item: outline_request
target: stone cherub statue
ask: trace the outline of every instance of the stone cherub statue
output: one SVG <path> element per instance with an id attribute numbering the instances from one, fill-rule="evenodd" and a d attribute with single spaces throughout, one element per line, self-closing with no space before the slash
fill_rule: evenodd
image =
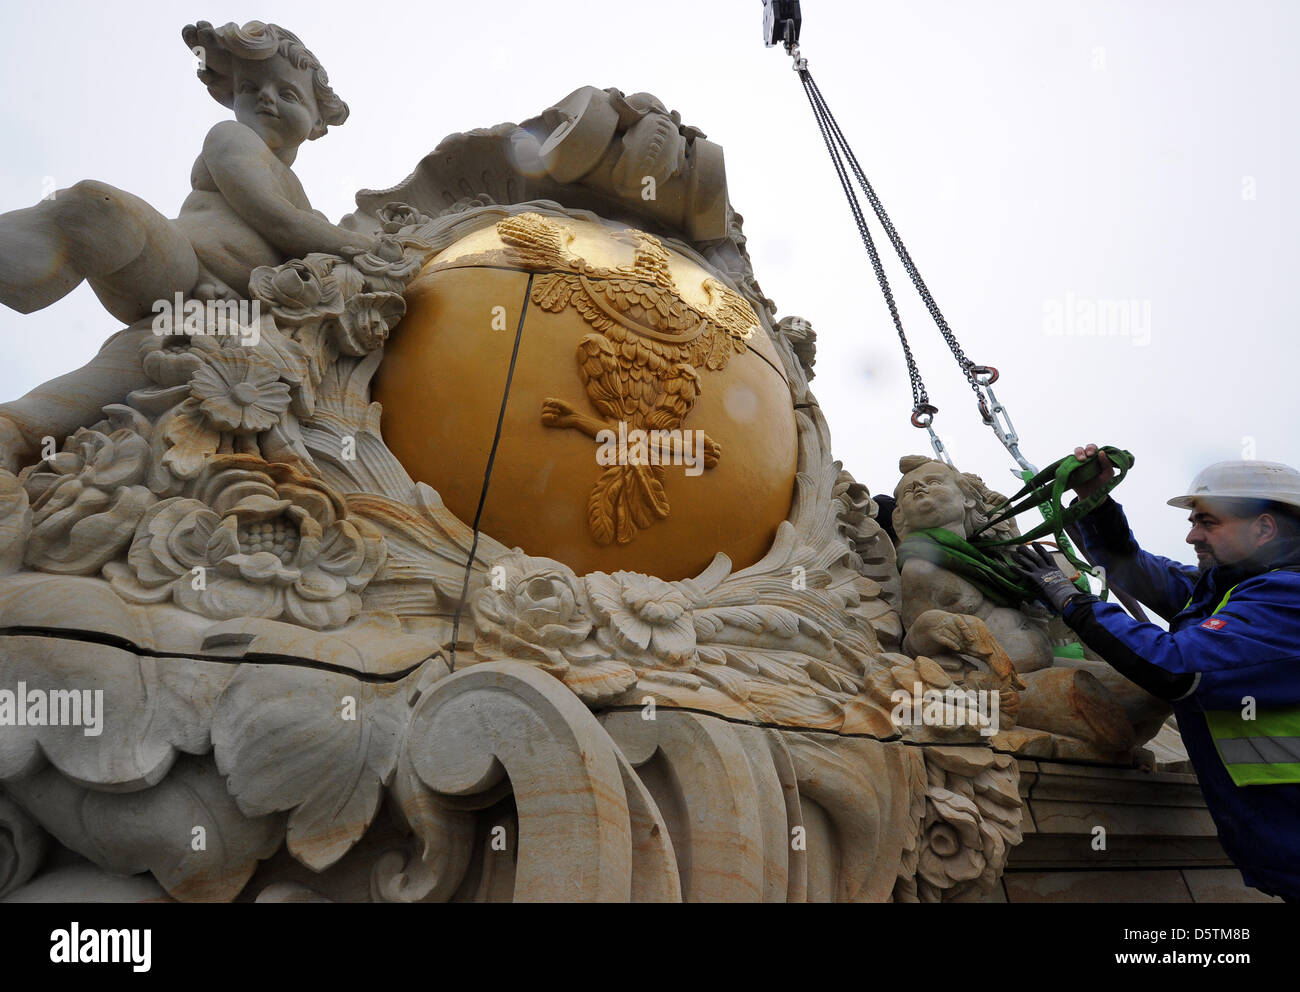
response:
<path id="1" fill-rule="evenodd" d="M 903 596 L 902 618 L 907 634 L 903 647 L 909 654 L 934 652 L 937 630 L 950 625 L 952 616 L 975 616 L 981 620 L 1006 651 L 1021 674 L 1050 667 L 1053 655 L 1046 612 L 1039 608 L 1020 609 L 996 606 L 966 579 L 923 557 L 908 557 L 901 569 Z M 899 463 L 903 476 L 893 492 L 896 503 L 892 523 L 901 543 L 912 532 L 927 528 L 943 528 L 965 538 L 988 520 L 987 509 L 999 499 L 974 475 L 958 472 L 945 463 L 922 456 L 904 456 Z"/>
<path id="2" fill-rule="evenodd" d="M 904 456 L 898 465 L 903 475 L 893 494 L 897 502 L 892 523 L 899 538 L 902 591 L 903 650 L 908 654 L 931 656 L 958 679 L 980 655 L 969 647 L 979 639 L 972 634 L 985 628 L 1005 651 L 1024 684 L 1016 731 L 1004 743 L 1028 755 L 1108 760 L 1123 759 L 1138 741 L 1131 714 L 1113 692 L 1082 666 L 1056 663 L 1047 612 L 1035 603 L 1013 606 L 996 604 L 975 585 L 951 569 L 918 538 L 908 541 L 908 535 L 922 529 L 943 528 L 967 540 L 1006 499 L 988 489 L 977 475 L 963 473 L 941 461 L 923 456 Z M 987 532 L 996 539 L 1015 535 L 1014 524 L 1008 520 Z"/>
<path id="3" fill-rule="evenodd" d="M 203 21 L 184 27 L 182 35 L 199 60 L 198 76 L 218 102 L 234 111 L 235 119 L 218 122 L 208 133 L 192 171 L 192 189 L 176 219 L 168 219 L 139 197 L 95 180 L 82 181 L 35 206 L 0 215 L 0 302 L 25 314 L 46 307 L 86 280 L 110 314 L 127 324 L 135 323 L 178 294 L 197 299 L 247 299 L 251 271 L 317 252 L 351 257 L 374 246 L 373 237 L 334 225 L 312 206 L 291 167 L 301 144 L 346 121 L 349 107 L 332 91 L 324 68 L 296 35 L 276 25 L 257 22 L 216 28 Z M 133 363 L 141 330 L 116 334 L 87 366 L 0 408 L 0 468 L 14 470 L 21 458 L 33 454 L 45 434 L 59 438 L 98 418 L 109 393 L 120 393 L 121 371 Z"/>

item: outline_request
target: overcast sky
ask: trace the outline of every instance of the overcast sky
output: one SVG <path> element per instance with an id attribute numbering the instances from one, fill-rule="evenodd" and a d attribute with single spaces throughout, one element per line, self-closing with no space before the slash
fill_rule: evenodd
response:
<path id="1" fill-rule="evenodd" d="M 1029 458 L 1042 466 L 1086 440 L 1131 449 L 1137 465 L 1117 494 L 1147 549 L 1190 562 L 1184 512 L 1164 506 L 1205 463 L 1248 456 L 1300 466 L 1297 199 L 1300 3 L 1169 0 L 987 0 L 804 0 L 803 48 L 812 72 L 968 355 L 1002 370 L 997 395 L 1009 406 Z M 0 73 L 5 154 L 0 162 L 0 211 L 33 205 L 47 189 L 94 177 L 132 192 L 174 217 L 189 188 L 189 173 L 208 127 L 227 115 L 198 82 L 179 30 L 187 20 L 276 22 L 298 33 L 322 61 L 352 118 L 300 152 L 295 168 L 315 206 L 336 220 L 352 209 L 355 190 L 396 184 L 447 134 L 530 117 L 583 84 L 654 93 L 725 148 L 732 203 L 742 214 L 758 279 L 781 313 L 806 316 L 819 334 L 814 389 L 831 425 L 836 456 L 874 492 L 893 490 L 899 455 L 930 450 L 924 433 L 909 426 L 910 394 L 900 347 L 788 56 L 762 45 L 760 0 L 418 3 L 261 2 L 200 5 L 48 1 L 4 5 Z M 117 327 L 86 286 L 34 316 L 1 311 L 0 398 L 8 399 L 84 363 Z M 895 259 L 888 260 L 904 320 L 939 415 L 935 423 L 959 466 L 1009 494 L 1011 461 L 976 414 L 973 397 Z"/>

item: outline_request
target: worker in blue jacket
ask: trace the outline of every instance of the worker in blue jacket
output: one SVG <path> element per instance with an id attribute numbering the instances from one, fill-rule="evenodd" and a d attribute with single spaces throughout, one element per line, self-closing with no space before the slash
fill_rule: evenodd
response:
<path id="1" fill-rule="evenodd" d="M 1133 619 L 1119 607 L 1077 589 L 1042 547 L 1020 547 L 1009 560 L 1089 647 L 1138 686 L 1172 703 L 1178 727 L 1226 853 L 1240 869 L 1247 884 L 1291 902 L 1300 902 L 1300 472 L 1282 464 L 1251 461 L 1218 463 L 1199 473 L 1187 495 L 1171 499 L 1168 504 L 1190 510 L 1187 540 L 1198 554 L 1195 568 L 1140 550 L 1118 503 L 1108 498 L 1077 524 L 1088 556 L 1106 569 L 1109 580 L 1168 620 L 1169 630 Z M 1101 451 L 1102 474 L 1075 489 L 1081 499 L 1093 494 L 1113 476 L 1113 465 Z M 1080 461 L 1097 453 L 1095 444 L 1074 451 Z"/>

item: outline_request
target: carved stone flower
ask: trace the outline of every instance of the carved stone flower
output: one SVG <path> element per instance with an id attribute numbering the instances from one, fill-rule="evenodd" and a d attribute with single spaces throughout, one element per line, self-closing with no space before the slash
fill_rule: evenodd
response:
<path id="1" fill-rule="evenodd" d="M 144 370 L 151 381 L 163 387 L 173 387 L 187 384 L 203 360 L 191 348 L 191 337 L 182 335 L 151 336 L 141 341 L 141 359 Z"/>
<path id="2" fill-rule="evenodd" d="M 375 246 L 369 251 L 355 255 L 350 263 L 369 278 L 388 280 L 398 285 L 405 285 L 423 266 L 429 249 L 427 245 L 418 239 L 385 234 L 377 238 Z"/>
<path id="3" fill-rule="evenodd" d="M 341 497 L 317 480 L 302 475 L 288 465 L 267 463 L 249 456 L 224 456 L 213 459 L 199 488 L 199 498 L 174 497 L 158 503 L 139 521 L 126 565 L 116 564 L 106 571 L 120 595 L 134 602 L 162 602 L 170 599 L 183 608 L 217 620 L 243 616 L 285 620 L 316 629 L 340 626 L 361 610 L 360 594 L 385 560 L 383 537 L 366 521 L 348 517 Z"/>
<path id="4" fill-rule="evenodd" d="M 291 260 L 278 267 L 262 266 L 254 269 L 250 277 L 250 294 L 269 306 L 276 321 L 282 325 L 297 326 L 312 320 L 339 315 L 343 310 L 343 293 L 335 280 L 329 274 L 337 259 L 324 256 L 308 256 L 308 260 Z"/>
<path id="5" fill-rule="evenodd" d="M 383 225 L 382 229 L 387 234 L 395 234 L 404 228 L 420 226 L 429 222 L 430 218 L 407 204 L 395 201 L 384 205 L 376 211 L 376 215 Z"/>
<path id="6" fill-rule="evenodd" d="M 591 637 L 593 625 L 579 581 L 567 566 L 545 559 L 534 559 L 516 552 L 492 564 L 489 584 L 479 591 L 473 603 L 477 635 L 474 652 L 484 658 L 509 658 L 531 662 L 561 680 L 589 705 L 604 702 L 633 686 L 637 677 L 629 665 L 615 659 Z"/>
<path id="7" fill-rule="evenodd" d="M 517 614 L 516 631 L 522 635 L 548 638 L 563 646 L 572 646 L 583 643 L 591 631 L 591 624 L 579 610 L 572 581 L 557 568 L 532 574 L 523 582 L 516 585 L 514 603 Z"/>
<path id="8" fill-rule="evenodd" d="M 214 429 L 244 435 L 261 433 L 276 425 L 290 404 L 290 387 L 279 379 L 278 370 L 246 349 L 223 349 L 206 355 L 191 379 L 191 394 L 198 402 L 201 415 Z"/>
<path id="9" fill-rule="evenodd" d="M 400 294 L 387 292 L 357 293 L 348 298 L 344 312 L 337 322 L 336 342 L 341 352 L 354 356 L 362 356 L 381 346 L 387 338 L 391 330 L 405 314 L 405 302 Z"/>
<path id="10" fill-rule="evenodd" d="M 256 344 L 244 344 L 237 338 L 193 337 L 187 355 L 196 363 L 191 378 L 185 384 L 152 391 L 142 390 L 132 393 L 131 404 L 159 418 L 154 432 L 156 464 L 149 483 L 156 493 L 173 495 L 179 492 L 179 483 L 197 478 L 209 457 L 219 452 L 268 456 L 276 460 L 295 461 L 278 453 L 271 435 L 281 433 L 289 413 L 303 419 L 314 411 L 315 391 L 312 357 L 302 344 L 278 332 L 271 317 L 263 315 Z"/>
<path id="11" fill-rule="evenodd" d="M 950 889 L 959 883 L 972 881 L 980 877 L 987 863 L 980 830 L 981 816 L 973 801 L 946 789 L 931 787 L 927 794 L 927 817 L 924 842 L 919 856 L 918 873 L 923 879 L 941 890 Z"/>
<path id="12" fill-rule="evenodd" d="M 937 747 L 926 749 L 929 782 L 917 870 L 918 893 L 922 901 L 950 901 L 977 898 L 994 884 L 1004 868 L 1010 849 L 1021 841 L 1022 801 L 1019 794 L 1017 769 L 1009 756 L 982 749 Z"/>
<path id="13" fill-rule="evenodd" d="M 479 193 L 472 197 L 462 197 L 449 206 L 439 212 L 438 217 L 441 218 L 461 213 L 465 213 L 477 209 L 495 205 L 495 200 L 486 193 Z"/>
<path id="14" fill-rule="evenodd" d="M 93 575 L 126 548 L 142 516 L 155 501 L 155 496 L 144 484 L 150 465 L 150 442 L 129 427 L 108 433 L 83 428 L 70 438 L 63 451 L 33 467 L 22 478 L 32 505 L 32 527 L 24 560 L 37 570 L 62 574 Z"/>
<path id="15" fill-rule="evenodd" d="M 607 626 L 602 631 L 624 655 L 650 662 L 657 662 L 672 668 L 692 669 L 698 660 L 695 626 L 690 612 L 692 605 L 691 599 L 681 587 L 652 576 L 628 572 L 605 573 L 597 572 L 586 576 L 587 589 L 596 614 Z"/>

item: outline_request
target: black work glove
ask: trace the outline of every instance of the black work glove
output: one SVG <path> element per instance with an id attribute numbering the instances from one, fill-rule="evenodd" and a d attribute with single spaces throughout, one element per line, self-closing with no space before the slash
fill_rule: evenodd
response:
<path id="1" fill-rule="evenodd" d="M 1036 543 L 1014 547 L 1003 556 L 1007 563 L 1027 585 L 1036 589 L 1041 600 L 1056 613 L 1063 614 L 1068 603 L 1075 598 L 1086 596 L 1061 570 L 1046 548 Z"/>

